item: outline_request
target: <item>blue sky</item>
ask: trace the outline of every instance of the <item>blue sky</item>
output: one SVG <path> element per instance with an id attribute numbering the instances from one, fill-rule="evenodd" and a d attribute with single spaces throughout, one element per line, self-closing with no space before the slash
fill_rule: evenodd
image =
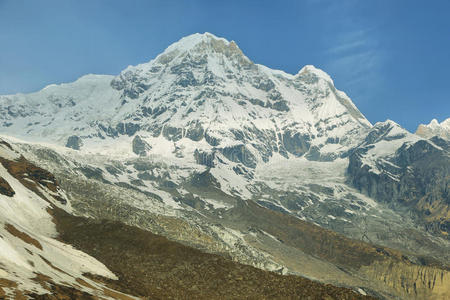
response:
<path id="1" fill-rule="evenodd" d="M 392 119 L 413 132 L 419 123 L 428 123 L 433 117 L 441 121 L 450 116 L 450 96 L 448 92 L 450 85 L 450 1 L 363 0 L 247 1 L 202 1 L 198 0 L 170 1 L 59 0 L 49 1 L 0 0 L 0 94 L 36 91 L 51 83 L 70 82 L 86 73 L 117 74 L 127 66 L 149 61 L 169 45 L 184 36 L 197 32 L 209 32 L 236 42 L 246 55 L 255 62 L 296 74 L 305 64 L 313 64 L 330 74 L 338 88 L 346 92 L 362 112 L 372 123 Z"/>

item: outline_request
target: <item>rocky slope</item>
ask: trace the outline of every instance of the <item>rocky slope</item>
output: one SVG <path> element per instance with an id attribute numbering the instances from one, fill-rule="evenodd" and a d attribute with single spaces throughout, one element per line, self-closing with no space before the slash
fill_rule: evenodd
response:
<path id="1" fill-rule="evenodd" d="M 420 218 L 430 230 L 448 235 L 450 228 L 450 214 L 449 210 L 450 200 L 450 145 L 448 141 L 435 137 L 428 140 L 418 139 L 393 122 L 386 122 L 376 124 L 363 143 L 351 153 L 348 171 L 350 183 L 354 185 L 361 191 L 372 197 L 389 204 L 402 206 L 412 212 L 416 212 Z"/>
<path id="2" fill-rule="evenodd" d="M 296 276 L 285 276 L 239 264 L 218 255 L 207 254 L 140 229 L 117 222 L 102 221 L 72 216 L 69 202 L 52 174 L 28 162 L 8 143 L 0 141 L 0 151 L 2 188 L 0 198 L 0 205 L 2 205 L 0 235 L 0 299 L 131 299 L 144 298 L 159 299 L 192 297 L 198 299 L 225 298 L 239 298 L 243 295 L 252 298 L 281 298 L 372 299 L 349 289 L 327 285 Z M 105 265 L 93 258 L 101 260 Z"/>
<path id="3" fill-rule="evenodd" d="M 448 271 L 441 261 L 418 255 L 438 251 L 443 259 L 447 255 L 445 242 L 424 234 L 400 214 L 390 215 L 388 208 L 374 202 L 375 208 L 363 208 L 359 214 L 354 207 L 355 216 L 348 212 L 342 212 L 353 223 L 341 228 L 341 223 L 348 224 L 339 214 L 338 206 L 331 206 L 335 217 L 317 217 L 324 213 L 316 210 L 334 203 L 327 199 L 307 209 L 304 215 L 316 220 L 323 226 L 356 238 L 352 239 L 301 220 L 291 212 L 280 208 L 276 197 L 243 201 L 238 197 L 227 195 L 218 188 L 213 177 L 204 172 L 188 179 L 182 186 L 195 194 L 178 195 L 175 202 L 180 207 L 176 209 L 165 204 L 163 199 L 144 190 L 145 186 L 133 185 L 133 180 L 119 182 L 108 176 L 109 172 L 97 166 L 80 164 L 81 160 L 73 155 L 77 152 L 70 149 L 67 156 L 50 149 L 22 143 L 21 148 L 27 152 L 29 157 L 58 172 L 55 176 L 59 178 L 77 212 L 99 219 L 116 220 L 161 234 L 181 243 L 209 252 L 231 257 L 236 261 L 285 274 L 298 274 L 336 285 L 350 286 L 381 298 L 394 299 L 398 297 L 408 299 L 439 298 L 439 290 L 446 291 Z M 430 272 L 442 273 L 443 277 L 428 289 L 423 284 L 416 294 L 413 288 L 419 268 L 429 268 Z M 160 189 L 174 193 L 165 179 L 164 173 L 177 171 L 157 164 L 149 164 L 143 169 L 155 175 L 154 181 L 161 181 Z M 117 160 L 101 163 L 131 175 L 124 167 L 142 169 L 142 158 L 121 165 Z M 384 247 L 370 245 L 375 241 L 382 241 L 416 250 L 402 254 Z M 405 272 L 398 272 L 391 278 L 404 283 L 391 286 L 383 278 L 391 276 L 393 263 Z M 317 185 L 312 188 L 321 196 L 320 188 L 329 193 L 321 181 L 311 178 Z M 362 219 L 360 213 L 377 213 L 384 218 L 372 216 Z M 284 201 L 295 199 L 286 195 L 278 195 Z M 227 203 L 226 207 L 213 207 L 219 203 Z M 356 192 L 352 192 L 355 197 L 367 200 Z M 363 230 L 352 230 L 362 223 Z M 100 162 L 95 155 L 94 163 Z M 316 214 L 308 214 L 310 209 Z M 312 169 L 304 168 L 307 173 Z M 406 282 L 400 278 L 409 278 Z"/>
<path id="4" fill-rule="evenodd" d="M 0 194 L 0 298 L 28 299 L 34 295 L 72 296 L 83 297 L 87 295 L 95 295 L 100 299 L 110 299 L 113 293 L 125 299 L 135 299 L 122 293 L 109 289 L 101 281 L 97 282 L 91 280 L 86 274 L 96 275 L 104 279 L 114 279 L 118 278 L 101 263 L 92 257 L 57 239 L 58 233 L 50 212 L 56 208 L 62 211 L 72 211 L 64 192 L 59 187 L 57 182 L 52 174 L 30 163 L 25 159 L 9 144 L 2 140 L 0 144 L 0 175 L 2 186 Z"/>
<path id="5" fill-rule="evenodd" d="M 91 254 L 103 262 L 120 277 L 120 282 L 110 281 L 110 287 L 121 290 L 146 299 L 184 299 L 188 298 L 201 299 L 240 299 L 244 298 L 259 299 L 375 299 L 345 288 L 326 285 L 297 276 L 284 276 L 237 263 L 218 255 L 208 254 L 166 239 L 141 229 L 125 225 L 119 222 L 103 221 L 99 222 L 71 216 L 61 211 L 56 213 L 57 225 L 62 239 Z"/>

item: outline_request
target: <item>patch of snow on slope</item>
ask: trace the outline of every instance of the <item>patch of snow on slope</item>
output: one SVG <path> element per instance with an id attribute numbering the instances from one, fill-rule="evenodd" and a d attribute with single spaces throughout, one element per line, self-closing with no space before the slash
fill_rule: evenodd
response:
<path id="1" fill-rule="evenodd" d="M 39 273 L 48 276 L 56 283 L 67 285 L 78 286 L 76 279 L 81 278 L 93 286 L 98 288 L 98 284 L 84 277 L 83 274 L 90 273 L 113 279 L 118 278 L 100 262 L 86 254 L 54 239 L 57 234 L 51 215 L 47 211 L 50 207 L 49 203 L 25 187 L 0 164 L 0 177 L 7 181 L 15 193 L 11 198 L 0 194 L 0 263 L 1 277 L 17 282 L 19 289 L 41 293 L 48 293 L 48 291 L 42 288 L 38 282 L 32 279 Z M 13 228 L 23 233 L 36 242 L 30 242 L 28 238 L 21 238 L 7 228 Z M 9 151 L 5 146 L 1 146 L 2 153 Z M 85 291 L 92 292 L 91 288 L 81 287 Z M 50 266 L 45 260 L 49 261 L 54 267 Z M 52 194 L 48 190 L 47 195 Z"/>

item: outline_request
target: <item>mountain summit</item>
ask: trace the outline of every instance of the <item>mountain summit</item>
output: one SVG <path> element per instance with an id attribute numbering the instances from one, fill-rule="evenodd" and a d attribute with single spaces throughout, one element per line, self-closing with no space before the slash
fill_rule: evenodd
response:
<path id="1" fill-rule="evenodd" d="M 212 52 L 220 53 L 228 57 L 233 55 L 237 55 L 244 56 L 242 52 L 238 47 L 234 41 L 229 41 L 223 38 L 220 38 L 210 33 L 207 32 L 203 34 L 196 33 L 185 37 L 181 39 L 177 42 L 169 46 L 159 57 L 162 55 L 166 55 L 175 51 L 179 53 L 189 51 L 205 52 L 214 53 Z"/>
<path id="2" fill-rule="evenodd" d="M 305 66 L 296 76 L 255 64 L 246 57 L 236 44 L 208 33 L 190 35 L 173 44 L 150 62 L 127 68 L 116 77 L 97 75 L 84 76 L 73 83 L 50 86 L 36 93 L 24 95 L 1 96 L 0 117 L 6 132 L 29 139 L 35 138 L 70 146 L 76 141 L 76 148 L 92 148 L 101 145 L 105 139 L 111 142 L 122 136 L 131 138 L 138 134 L 151 147 L 160 136 L 169 141 L 178 142 L 180 148 L 201 150 L 211 153 L 217 150 L 226 156 L 229 151 L 246 153 L 251 160 L 228 156 L 229 160 L 242 163 L 253 168 L 258 161 L 268 161 L 276 152 L 285 157 L 306 155 L 312 160 L 332 160 L 346 152 L 350 145 L 356 144 L 361 133 L 372 126 L 346 95 L 335 88 L 331 79 L 326 73 L 312 66 Z M 192 156 L 193 152 L 182 155 Z"/>

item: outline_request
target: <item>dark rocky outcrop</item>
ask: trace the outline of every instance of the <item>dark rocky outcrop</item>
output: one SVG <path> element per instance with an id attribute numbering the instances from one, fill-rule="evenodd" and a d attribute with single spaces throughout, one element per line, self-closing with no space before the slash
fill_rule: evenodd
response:
<path id="1" fill-rule="evenodd" d="M 138 98 L 141 93 L 149 89 L 150 85 L 147 84 L 145 79 L 132 72 L 128 71 L 129 72 L 123 72 L 117 77 L 112 80 L 110 84 L 114 89 L 123 91 L 122 97 L 132 99 Z"/>
<path id="2" fill-rule="evenodd" d="M 66 145 L 66 147 L 71 148 L 75 150 L 79 150 L 82 146 L 83 144 L 82 140 L 79 136 L 73 135 L 68 138 Z"/>
<path id="3" fill-rule="evenodd" d="M 100 123 L 101 124 L 98 124 L 99 129 L 107 136 L 112 137 L 118 137 L 118 130 L 110 126 L 106 127 L 106 126 Z"/>
<path id="4" fill-rule="evenodd" d="M 162 130 L 162 135 L 167 139 L 171 141 L 177 141 L 181 139 L 183 134 L 183 130 L 184 129 L 170 126 L 164 126 Z"/>
<path id="5" fill-rule="evenodd" d="M 186 128 L 185 137 L 186 137 L 194 141 L 200 141 L 203 137 L 205 133 L 205 131 L 201 124 L 198 122 L 193 122 Z"/>
<path id="6" fill-rule="evenodd" d="M 205 131 L 204 138 L 205 136 L 205 141 L 212 146 L 218 146 L 220 144 L 220 140 L 219 138 L 208 133 L 208 131 Z"/>
<path id="7" fill-rule="evenodd" d="M 7 171 L 23 185 L 34 192 L 42 198 L 49 200 L 46 196 L 43 195 L 40 188 L 43 187 L 47 189 L 53 193 L 52 197 L 56 200 L 62 204 L 66 204 L 68 201 L 60 196 L 58 187 L 59 185 L 53 174 L 31 163 L 22 156 L 16 160 L 10 160 L 0 157 L 0 162 Z M 9 193 L 13 192 L 11 188 Z"/>
<path id="8" fill-rule="evenodd" d="M 287 152 L 288 152 L 296 156 L 301 156 L 306 153 L 309 149 L 310 145 L 310 137 L 306 135 L 306 136 L 299 134 L 301 133 L 288 131 L 287 129 L 282 135 L 283 145 Z"/>
<path id="9" fill-rule="evenodd" d="M 256 88 L 262 90 L 266 92 L 268 92 L 274 88 L 275 88 L 275 85 L 273 81 L 267 78 L 259 77 L 255 77 L 252 81 L 252 85 Z"/>
<path id="10" fill-rule="evenodd" d="M 86 178 L 90 179 L 94 179 L 102 182 L 108 184 L 110 184 L 110 182 L 103 177 L 103 171 L 102 169 L 90 166 L 84 166 L 82 167 L 77 168 L 74 170 L 80 171 Z"/>
<path id="11" fill-rule="evenodd" d="M 288 112 L 290 110 L 288 106 L 286 101 L 281 100 L 274 102 L 271 106 L 272 108 L 278 111 L 284 112 Z"/>
<path id="12" fill-rule="evenodd" d="M 140 130 L 140 125 L 135 123 L 127 122 L 129 123 L 122 123 L 122 122 L 117 124 L 116 129 L 117 130 L 119 134 L 125 135 L 125 134 L 129 136 L 133 136 L 136 132 Z"/>
<path id="13" fill-rule="evenodd" d="M 151 149 L 151 147 L 148 143 L 141 139 L 139 135 L 136 135 L 133 140 L 132 143 L 132 151 L 136 154 L 140 156 L 144 156 L 147 155 L 147 151 Z"/>
<path id="14" fill-rule="evenodd" d="M 256 159 L 254 155 L 249 151 L 245 145 L 241 144 L 239 145 L 232 146 L 221 148 L 219 150 L 226 158 L 233 162 L 241 163 L 246 166 L 250 168 L 255 168 L 256 166 Z"/>
<path id="15" fill-rule="evenodd" d="M 0 194 L 8 196 L 8 197 L 12 197 L 15 193 L 15 192 L 11 187 L 9 184 L 4 178 L 0 177 Z"/>
<path id="16" fill-rule="evenodd" d="M 208 167 L 214 167 L 215 165 L 215 159 L 216 157 L 214 152 L 206 152 L 196 149 L 194 153 L 194 155 L 195 159 L 198 164 L 204 165 Z"/>

